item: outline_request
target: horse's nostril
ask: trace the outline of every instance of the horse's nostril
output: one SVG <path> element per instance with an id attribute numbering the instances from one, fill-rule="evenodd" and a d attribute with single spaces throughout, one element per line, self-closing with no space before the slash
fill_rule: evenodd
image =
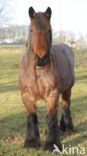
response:
<path id="1" fill-rule="evenodd" d="M 35 56 L 36 65 L 40 66 L 44 66 L 47 62 L 48 64 L 49 58 L 48 52 L 47 54 L 42 57 L 40 57 L 36 55 Z"/>

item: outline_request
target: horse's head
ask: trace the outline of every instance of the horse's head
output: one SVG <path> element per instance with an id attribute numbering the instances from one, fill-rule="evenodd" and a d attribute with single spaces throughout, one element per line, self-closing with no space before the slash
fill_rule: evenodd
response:
<path id="1" fill-rule="evenodd" d="M 52 39 L 52 34 L 50 22 L 51 14 L 51 8 L 50 10 L 49 6 L 45 12 L 38 12 L 37 14 L 31 6 L 29 9 L 29 14 L 31 22 L 30 27 L 29 33 L 30 35 L 30 44 L 32 48 L 32 50 L 35 56 L 35 60 L 37 65 L 40 66 L 42 66 L 46 64 L 49 60 L 49 55 Z"/>

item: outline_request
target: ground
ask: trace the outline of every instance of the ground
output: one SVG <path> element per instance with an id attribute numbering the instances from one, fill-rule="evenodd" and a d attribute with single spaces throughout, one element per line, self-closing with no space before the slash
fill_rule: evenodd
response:
<path id="1" fill-rule="evenodd" d="M 13 46 L 15 47 L 7 46 L 4 46 L 0 47 L 0 156 L 48 156 L 49 154 L 53 156 L 60 155 L 57 153 L 53 153 L 45 152 L 45 154 L 41 148 L 36 150 L 34 149 L 29 150 L 29 151 L 23 148 L 23 146 L 26 130 L 26 111 L 24 106 L 22 102 L 18 86 L 18 72 L 19 60 L 21 53 L 25 50 L 25 46 Z M 74 88 L 73 86 L 72 95 L 72 103 L 71 108 L 72 116 L 75 128 L 78 131 L 66 137 L 61 137 L 61 141 L 68 147 L 72 145 L 74 147 L 78 147 L 79 151 L 81 150 L 81 146 L 85 148 L 86 152 L 85 156 L 87 156 L 87 51 L 83 51 L 75 50 L 75 68 L 76 82 Z M 43 101 L 39 101 L 38 104 L 38 108 L 39 124 L 40 134 L 42 142 L 45 138 L 44 132 L 46 127 L 45 112 L 45 105 Z M 60 116 L 61 108 L 61 102 L 60 100 L 59 112 L 59 116 Z M 73 155 L 69 153 L 69 156 Z"/>

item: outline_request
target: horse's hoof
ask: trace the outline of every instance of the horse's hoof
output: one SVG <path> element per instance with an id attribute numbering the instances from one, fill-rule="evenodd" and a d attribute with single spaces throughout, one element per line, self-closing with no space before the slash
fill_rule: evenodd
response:
<path id="1" fill-rule="evenodd" d="M 64 134 L 65 138 L 66 137 L 73 134 L 77 133 L 77 130 L 75 129 L 69 130 L 71 129 L 67 129 Z"/>
<path id="2" fill-rule="evenodd" d="M 59 128 L 58 132 L 59 136 L 64 136 L 64 131 L 63 131 Z"/>
<path id="3" fill-rule="evenodd" d="M 72 133 L 78 133 L 79 132 L 78 129 L 74 128 L 73 127 Z"/>
<path id="4" fill-rule="evenodd" d="M 55 145 L 60 152 L 62 151 L 62 145 L 60 144 L 51 143 L 45 142 L 43 146 L 44 151 L 49 150 L 47 151 L 53 152 L 55 149 Z"/>
<path id="5" fill-rule="evenodd" d="M 41 146 L 40 141 L 34 140 L 30 140 L 26 139 L 24 143 L 24 148 L 37 148 Z"/>

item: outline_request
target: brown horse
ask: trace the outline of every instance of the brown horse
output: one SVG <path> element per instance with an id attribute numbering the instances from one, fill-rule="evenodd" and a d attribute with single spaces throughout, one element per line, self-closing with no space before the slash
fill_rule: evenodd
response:
<path id="1" fill-rule="evenodd" d="M 38 12 L 37 14 L 31 6 L 29 9 L 29 14 L 31 22 L 29 32 L 28 44 L 26 53 L 22 56 L 20 64 L 19 75 L 20 88 L 21 92 L 22 99 L 28 113 L 27 120 L 28 124 L 27 125 L 27 132 L 24 147 L 36 147 L 40 146 L 40 137 L 38 127 L 38 120 L 36 112 L 36 101 L 42 98 L 46 103 L 46 109 L 47 113 L 46 118 L 47 123 L 46 140 L 43 145 L 44 149 L 44 150 L 48 150 L 52 151 L 54 148 L 54 144 L 56 144 L 60 150 L 62 150 L 62 146 L 60 142 L 59 137 L 57 114 L 57 108 L 58 104 L 59 96 L 62 95 L 63 105 L 63 111 L 62 116 L 60 122 L 60 128 L 62 131 L 73 130 L 73 126 L 72 121 L 70 110 L 70 105 L 71 89 L 74 83 L 74 58 L 72 50 L 68 46 L 64 44 L 52 45 L 52 32 L 50 23 L 51 13 L 51 8 L 48 7 L 46 11 L 44 12 Z"/>

